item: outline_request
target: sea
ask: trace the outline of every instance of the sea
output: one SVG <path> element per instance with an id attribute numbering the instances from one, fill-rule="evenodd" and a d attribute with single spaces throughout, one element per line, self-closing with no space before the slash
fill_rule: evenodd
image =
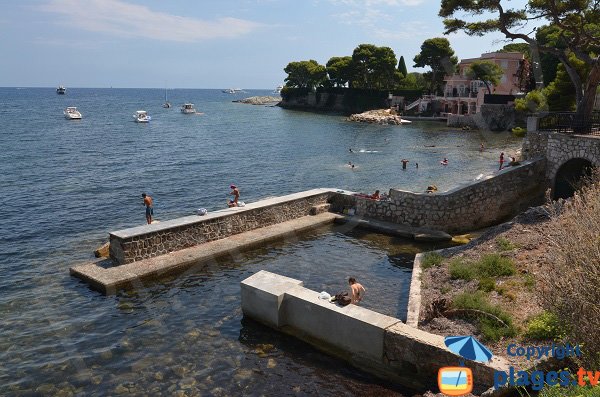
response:
<path id="1" fill-rule="evenodd" d="M 435 184 L 443 192 L 497 171 L 499 153 L 513 154 L 519 143 L 507 134 L 452 129 L 439 122 L 415 122 L 401 127 L 351 123 L 343 116 L 288 110 L 269 105 L 246 105 L 232 100 L 258 95 L 273 95 L 270 90 L 248 90 L 234 94 L 198 89 L 167 89 L 172 108 L 163 108 L 165 89 L 67 88 L 67 95 L 57 95 L 54 88 L 0 88 L 0 390 L 0 395 L 216 395 L 338 396 L 347 395 L 412 395 L 413 391 L 376 379 L 291 337 L 278 333 L 242 316 L 239 282 L 261 268 L 303 280 L 307 288 L 335 293 L 346 288 L 347 275 L 355 275 L 367 289 L 365 307 L 405 319 L 412 262 L 416 253 L 433 247 L 356 230 L 329 227 L 226 258 L 181 275 L 173 276 L 112 296 L 103 296 L 69 275 L 69 266 L 93 260 L 93 250 L 107 241 L 109 232 L 146 223 L 141 192 L 153 196 L 155 216 L 160 221 L 193 214 L 201 207 L 213 211 L 226 207 L 231 184 L 237 184 L 244 202 L 321 187 L 368 193 L 396 188 L 420 192 Z M 84 117 L 80 120 L 66 120 L 62 112 L 67 106 L 76 106 Z M 146 110 L 153 120 L 146 124 L 135 123 L 132 116 L 137 110 Z M 197 114 L 183 114 L 178 110 L 183 103 L 195 103 Z M 402 169 L 401 159 L 410 160 L 406 170 Z M 439 164 L 446 157 L 448 166 Z"/>

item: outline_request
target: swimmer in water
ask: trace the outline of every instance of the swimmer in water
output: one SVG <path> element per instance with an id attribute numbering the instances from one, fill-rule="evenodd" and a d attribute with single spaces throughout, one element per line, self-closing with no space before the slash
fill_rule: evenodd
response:
<path id="1" fill-rule="evenodd" d="M 449 165 L 448 164 L 448 159 L 446 158 L 444 158 L 442 162 L 441 160 L 441 164 L 445 166 Z"/>
<path id="2" fill-rule="evenodd" d="M 353 152 L 352 148 L 349 148 L 349 152 L 352 153 L 353 153 Z"/>

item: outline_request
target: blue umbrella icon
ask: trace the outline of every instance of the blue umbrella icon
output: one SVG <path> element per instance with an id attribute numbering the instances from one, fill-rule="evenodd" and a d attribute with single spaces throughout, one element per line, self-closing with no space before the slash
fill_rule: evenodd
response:
<path id="1" fill-rule="evenodd" d="M 472 336 L 449 336 L 445 338 L 445 345 L 453 352 L 466 359 L 482 362 L 490 361 L 493 355 L 491 351 Z"/>

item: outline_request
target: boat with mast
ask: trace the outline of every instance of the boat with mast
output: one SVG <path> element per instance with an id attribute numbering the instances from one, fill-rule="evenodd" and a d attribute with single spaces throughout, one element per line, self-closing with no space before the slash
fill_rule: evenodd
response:
<path id="1" fill-rule="evenodd" d="M 165 101 L 163 105 L 163 108 L 171 108 L 171 105 L 167 98 L 167 88 L 165 88 Z"/>

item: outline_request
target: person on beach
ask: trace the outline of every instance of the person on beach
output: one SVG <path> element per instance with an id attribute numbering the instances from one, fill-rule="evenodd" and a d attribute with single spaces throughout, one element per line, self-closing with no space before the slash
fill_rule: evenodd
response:
<path id="1" fill-rule="evenodd" d="M 374 200 L 379 200 L 380 198 L 380 191 L 378 190 L 376 190 L 374 194 L 369 197 Z"/>
<path id="2" fill-rule="evenodd" d="M 145 193 L 142 193 L 143 203 L 144 204 L 146 208 L 145 212 L 147 223 L 147 224 L 151 224 L 152 223 L 153 209 L 153 201 L 151 197 Z"/>
<path id="3" fill-rule="evenodd" d="M 406 159 L 403 159 L 401 160 L 402 164 L 402 169 L 405 170 L 407 169 L 407 163 L 410 161 Z"/>
<path id="4" fill-rule="evenodd" d="M 230 187 L 232 190 L 229 194 L 234 196 L 234 198 L 229 200 L 228 205 L 228 207 L 237 207 L 240 194 L 240 193 L 236 185 L 232 184 L 231 183 Z"/>
<path id="5" fill-rule="evenodd" d="M 501 152 L 499 160 L 499 169 L 500 171 L 503 167 L 504 159 L 504 154 L 505 153 Z"/>
<path id="6" fill-rule="evenodd" d="M 354 304 L 358 305 L 358 304 L 363 298 L 366 291 L 364 287 L 359 283 L 358 283 L 354 277 L 350 277 L 348 280 L 351 290 L 351 303 Z"/>

